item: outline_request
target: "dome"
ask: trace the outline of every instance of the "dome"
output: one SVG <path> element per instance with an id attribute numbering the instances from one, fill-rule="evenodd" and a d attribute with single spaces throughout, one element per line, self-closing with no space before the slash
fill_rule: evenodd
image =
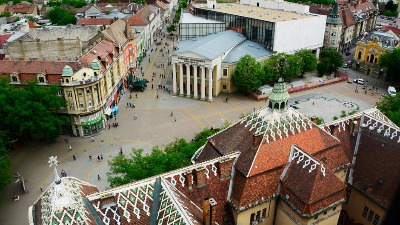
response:
<path id="1" fill-rule="evenodd" d="M 101 67 L 99 61 L 96 59 L 94 59 L 91 63 L 90 67 L 95 70 L 100 70 Z"/>
<path id="2" fill-rule="evenodd" d="M 280 77 L 278 81 L 274 86 L 272 92 L 269 96 L 269 107 L 272 109 L 278 109 L 282 110 L 286 108 L 287 102 L 290 97 L 290 96 L 287 90 L 287 87 L 282 77 Z"/>
<path id="3" fill-rule="evenodd" d="M 73 76 L 74 73 L 71 67 L 67 65 L 63 68 L 62 75 L 63 76 Z"/>

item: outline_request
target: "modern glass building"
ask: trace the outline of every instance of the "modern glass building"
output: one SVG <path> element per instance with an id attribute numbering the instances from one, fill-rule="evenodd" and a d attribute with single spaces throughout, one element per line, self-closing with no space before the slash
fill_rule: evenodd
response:
<path id="1" fill-rule="evenodd" d="M 274 37 L 274 33 L 275 23 L 263 20 L 250 18 L 248 17 L 231 14 L 215 11 L 205 8 L 194 8 L 194 15 L 207 19 L 227 22 L 227 28 L 234 30 L 244 35 L 250 40 L 258 43 L 262 45 L 269 50 L 273 50 Z"/>
<path id="2" fill-rule="evenodd" d="M 220 32 L 226 30 L 226 23 L 224 22 L 213 20 L 209 20 L 199 17 L 194 16 L 190 13 L 182 13 L 181 20 L 180 18 L 179 30 L 180 40 L 185 40 L 199 37 L 204 36 L 211 34 Z"/>

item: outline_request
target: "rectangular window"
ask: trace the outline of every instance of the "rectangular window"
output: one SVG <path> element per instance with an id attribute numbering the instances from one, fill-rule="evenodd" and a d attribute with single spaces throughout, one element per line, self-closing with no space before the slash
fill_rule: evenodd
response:
<path id="1" fill-rule="evenodd" d="M 44 83 L 45 81 L 44 77 L 39 77 L 39 81 L 40 83 Z"/>
<path id="2" fill-rule="evenodd" d="M 224 77 L 228 77 L 228 70 L 229 69 L 225 68 L 223 70 L 223 75 Z"/>
<path id="3" fill-rule="evenodd" d="M 86 91 L 87 94 L 90 94 L 90 88 L 87 88 Z"/>
<path id="4" fill-rule="evenodd" d="M 82 96 L 82 92 L 78 92 L 78 95 L 81 96 Z"/>
<path id="5" fill-rule="evenodd" d="M 370 209 L 367 220 L 370 221 L 372 221 L 373 215 L 374 217 L 374 212 L 371 210 Z"/>
<path id="6" fill-rule="evenodd" d="M 72 91 L 67 91 L 67 95 L 68 97 L 72 97 Z"/>
<path id="7" fill-rule="evenodd" d="M 18 80 L 19 79 L 15 76 L 12 76 L 12 80 L 13 82 L 17 82 Z"/>
<path id="8" fill-rule="evenodd" d="M 92 105 L 92 100 L 88 100 L 88 105 L 91 109 Z"/>
<path id="9" fill-rule="evenodd" d="M 72 103 L 70 103 L 70 110 L 74 110 L 74 104 Z"/>
<path id="10" fill-rule="evenodd" d="M 365 206 L 363 211 L 362 216 L 365 218 L 366 217 L 369 210 L 369 208 Z"/>
<path id="11" fill-rule="evenodd" d="M 265 218 L 266 216 L 266 209 L 265 207 L 262 211 L 262 217 Z"/>
<path id="12" fill-rule="evenodd" d="M 227 85 L 225 84 L 223 84 L 223 89 L 226 90 L 227 89 Z"/>
<path id="13" fill-rule="evenodd" d="M 377 214 L 375 214 L 375 219 L 374 217 L 373 225 L 378 225 L 380 218 L 381 217 Z"/>
<path id="14" fill-rule="evenodd" d="M 84 105 L 82 101 L 79 103 L 80 108 L 84 108 Z"/>
<path id="15" fill-rule="evenodd" d="M 253 222 L 255 219 L 255 213 L 252 213 L 251 216 L 250 221 L 250 225 L 252 221 Z"/>
<path id="16" fill-rule="evenodd" d="M 259 220 L 261 216 L 261 211 L 257 211 L 256 220 Z"/>

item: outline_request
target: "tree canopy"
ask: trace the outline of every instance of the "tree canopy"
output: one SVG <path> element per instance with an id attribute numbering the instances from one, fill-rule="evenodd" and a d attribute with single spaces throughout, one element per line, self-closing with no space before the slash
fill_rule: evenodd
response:
<path id="1" fill-rule="evenodd" d="M 35 134 L 41 135 L 48 140 L 54 140 L 59 134 L 59 127 L 62 125 L 67 124 L 67 118 L 62 116 L 57 113 L 61 108 L 66 106 L 65 99 L 58 97 L 57 94 L 60 89 L 58 85 L 41 86 L 37 85 L 37 82 L 29 82 L 26 87 L 15 87 L 10 85 L 8 79 L 0 79 L 0 106 L 0 113 L 2 117 L 0 125 L 0 130 L 13 132 L 28 136 Z"/>
<path id="2" fill-rule="evenodd" d="M 331 47 L 326 47 L 321 51 L 320 56 L 320 61 L 317 65 L 317 69 L 319 77 L 320 76 L 322 76 L 326 74 L 329 74 L 335 71 L 338 67 L 342 66 L 343 62 L 343 57 L 335 48 Z"/>
<path id="3" fill-rule="evenodd" d="M 297 54 L 292 55 L 284 53 L 279 53 L 265 60 L 264 65 L 264 69 L 265 73 L 264 80 L 265 81 L 269 83 L 273 82 L 279 78 L 280 74 L 279 75 L 280 67 L 280 61 L 284 59 L 284 70 L 283 68 L 284 75 L 284 79 L 288 81 L 300 75 L 302 70 L 301 57 Z"/>
<path id="4" fill-rule="evenodd" d="M 261 64 L 254 59 L 254 58 L 247 54 L 245 56 L 241 57 L 237 64 L 232 76 L 232 80 L 233 84 L 238 90 L 246 93 L 247 92 L 256 90 L 261 84 L 261 79 L 263 76 L 263 72 Z"/>
<path id="5" fill-rule="evenodd" d="M 400 94 L 397 94 L 396 97 L 389 96 L 385 96 L 384 100 L 376 103 L 378 109 L 384 113 L 388 118 L 398 126 L 400 126 Z"/>
<path id="6" fill-rule="evenodd" d="M 59 6 L 55 6 L 48 12 L 47 16 L 53 24 L 57 25 L 61 25 L 76 24 L 76 20 L 77 20 L 73 12 L 66 9 L 60 8 Z"/>
<path id="7" fill-rule="evenodd" d="M 0 131 L 0 190 L 1 190 L 10 182 L 12 174 L 11 166 L 11 162 L 10 158 L 7 153 L 7 147 L 8 139 L 5 131 Z"/>
<path id="8" fill-rule="evenodd" d="M 190 160 L 198 148 L 205 144 L 209 136 L 219 131 L 221 128 L 216 129 L 205 129 L 196 136 L 194 141 L 188 142 L 183 139 L 177 139 L 165 147 L 164 151 L 157 146 L 153 148 L 151 154 L 143 155 L 143 149 L 132 149 L 132 153 L 128 155 L 120 155 L 109 161 L 110 168 L 110 172 L 107 173 L 108 179 L 111 187 L 119 186 L 128 183 L 153 176 L 173 170 L 187 166 L 191 164 Z M 229 123 L 225 123 L 224 127 L 229 126 Z"/>
<path id="9" fill-rule="evenodd" d="M 47 4 L 47 6 L 52 7 L 64 5 L 68 4 L 69 5 L 73 6 L 75 8 L 81 8 L 86 5 L 86 1 L 84 0 L 50 0 Z"/>
<path id="10" fill-rule="evenodd" d="M 391 52 L 387 52 L 381 55 L 379 59 L 379 65 L 382 67 L 387 68 L 387 73 L 386 80 L 394 82 L 399 82 L 400 80 L 400 48 L 396 48 Z"/>
<path id="11" fill-rule="evenodd" d="M 315 70 L 317 65 L 318 60 L 317 60 L 316 56 L 312 51 L 307 49 L 303 49 L 296 52 L 295 55 L 299 56 L 300 58 L 300 66 L 301 76 L 303 76 L 305 72 L 310 72 Z"/>

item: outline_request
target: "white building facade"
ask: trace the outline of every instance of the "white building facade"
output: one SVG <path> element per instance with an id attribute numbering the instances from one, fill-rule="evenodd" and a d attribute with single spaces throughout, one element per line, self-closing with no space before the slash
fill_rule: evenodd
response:
<path id="1" fill-rule="evenodd" d="M 193 5 L 193 15 L 201 17 L 210 20 L 222 21 L 227 23 L 227 28 L 241 33 L 249 39 L 262 45 L 268 50 L 276 52 L 294 53 L 296 51 L 303 49 L 309 49 L 314 51 L 318 55 L 319 50 L 323 45 L 326 22 L 326 16 L 322 15 L 312 14 L 308 12 L 308 6 L 302 6 L 298 4 L 290 3 L 280 3 L 269 1 L 247 1 L 247 5 L 243 0 L 243 4 L 224 3 L 200 4 Z"/>

